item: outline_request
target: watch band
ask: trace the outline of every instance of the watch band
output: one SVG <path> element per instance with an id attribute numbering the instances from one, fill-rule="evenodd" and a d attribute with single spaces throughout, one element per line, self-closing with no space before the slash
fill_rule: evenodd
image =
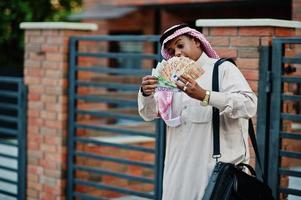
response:
<path id="1" fill-rule="evenodd" d="M 209 104 L 210 96 L 211 92 L 208 90 L 206 90 L 205 96 L 203 100 L 204 101 L 201 101 L 203 105 L 208 105 Z"/>

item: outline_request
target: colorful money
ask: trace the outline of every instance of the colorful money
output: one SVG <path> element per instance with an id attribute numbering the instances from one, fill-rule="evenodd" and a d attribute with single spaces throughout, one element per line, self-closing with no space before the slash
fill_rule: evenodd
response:
<path id="1" fill-rule="evenodd" d="M 179 76 L 184 75 L 188 76 L 195 80 L 196 79 L 200 77 L 204 72 L 204 71 L 201 66 L 194 61 L 186 57 L 173 57 L 167 61 L 163 60 L 163 61 L 158 63 L 157 67 L 152 71 L 152 75 L 158 78 L 158 86 L 159 90 L 169 90 L 167 89 L 174 90 L 174 89 L 178 90 L 175 83 L 178 79 Z"/>

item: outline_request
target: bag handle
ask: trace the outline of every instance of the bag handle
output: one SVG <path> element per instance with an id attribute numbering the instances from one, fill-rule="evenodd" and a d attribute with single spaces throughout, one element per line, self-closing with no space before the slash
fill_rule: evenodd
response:
<path id="1" fill-rule="evenodd" d="M 220 124 L 219 109 L 212 107 L 213 111 L 213 117 L 212 115 L 213 125 L 213 153 L 212 157 L 216 159 L 217 162 L 219 157 L 221 157 L 220 148 Z M 236 65 L 232 58 L 220 58 L 216 63 L 215 61 L 213 72 L 212 87 L 212 91 L 214 91 L 218 92 L 219 90 L 219 72 L 218 68 L 223 62 L 228 61 Z M 263 177 L 263 172 L 261 162 L 260 160 L 258 148 L 256 140 L 255 133 L 252 120 L 250 118 L 249 120 L 249 124 L 248 131 L 252 144 L 259 167 L 262 173 L 262 179 Z"/>
<path id="2" fill-rule="evenodd" d="M 240 163 L 236 166 L 240 168 L 246 167 L 249 171 L 251 174 L 252 175 L 256 177 L 256 173 L 254 169 L 253 170 L 252 166 L 249 165 L 244 163 Z"/>

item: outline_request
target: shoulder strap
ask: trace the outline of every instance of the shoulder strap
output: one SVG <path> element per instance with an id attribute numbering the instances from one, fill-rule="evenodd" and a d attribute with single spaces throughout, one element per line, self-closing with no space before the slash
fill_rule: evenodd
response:
<path id="1" fill-rule="evenodd" d="M 211 156 L 217 160 L 221 157 L 220 150 L 220 130 L 220 126 L 219 109 L 212 107 L 213 111 L 213 117 L 212 115 L 213 125 L 213 156 Z M 234 65 L 235 63 L 232 59 L 226 58 L 220 58 L 214 65 L 213 73 L 212 86 L 212 91 L 214 91 L 218 92 L 219 90 L 219 72 L 218 68 L 223 62 L 228 61 L 232 62 Z"/>
<path id="2" fill-rule="evenodd" d="M 219 109 L 212 107 L 213 111 L 213 117 L 212 115 L 213 125 L 213 156 L 211 156 L 217 160 L 221 157 L 220 150 L 220 126 Z M 219 72 L 218 68 L 223 62 L 228 61 L 236 65 L 233 59 L 227 58 L 220 58 L 214 65 L 213 73 L 212 86 L 212 91 L 219 91 L 219 81 L 218 75 L 219 77 Z M 263 172 L 261 163 L 257 144 L 253 124 L 251 119 L 249 119 L 249 126 L 248 131 L 252 144 L 259 167 L 262 173 L 262 178 L 263 176 Z"/>

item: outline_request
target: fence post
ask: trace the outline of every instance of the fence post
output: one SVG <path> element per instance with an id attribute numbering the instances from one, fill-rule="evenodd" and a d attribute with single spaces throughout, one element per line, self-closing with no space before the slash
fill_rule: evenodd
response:
<path id="1" fill-rule="evenodd" d="M 271 83 L 272 81 L 270 77 L 271 73 L 271 63 L 270 59 L 271 50 L 271 46 L 264 46 L 260 48 L 259 72 L 258 93 L 258 101 L 259 102 L 257 109 L 257 138 L 258 148 L 260 153 L 260 157 L 262 166 L 261 166 L 263 171 L 261 172 L 258 164 L 256 161 L 256 170 L 257 174 L 263 173 L 264 175 L 263 179 L 265 183 L 267 180 L 267 173 L 269 144 L 269 118 L 270 106 L 269 108 L 270 103 Z"/>
<path id="2" fill-rule="evenodd" d="M 28 89 L 28 102 L 27 119 L 28 123 L 27 127 L 28 137 L 27 149 L 28 153 L 27 188 L 27 199 L 66 199 L 66 171 L 67 155 L 66 150 L 68 99 L 67 95 L 68 81 L 68 47 L 69 37 L 73 35 L 87 34 L 90 31 L 98 29 L 95 24 L 67 23 L 49 23 L 45 22 L 41 23 L 38 22 L 34 23 L 21 23 L 20 27 L 25 30 L 25 50 L 24 79 Z"/>

